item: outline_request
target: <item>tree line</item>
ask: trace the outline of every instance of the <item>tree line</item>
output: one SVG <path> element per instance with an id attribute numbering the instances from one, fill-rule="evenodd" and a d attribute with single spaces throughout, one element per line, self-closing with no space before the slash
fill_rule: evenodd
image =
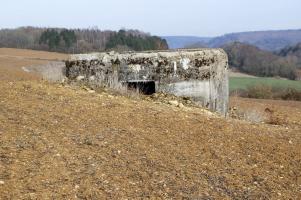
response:
<path id="1" fill-rule="evenodd" d="M 158 37 L 136 30 L 121 30 L 117 32 L 115 31 L 102 31 L 97 28 L 83 29 L 73 29 L 51 28 L 22 27 L 15 29 L 0 29 L 0 47 L 29 49 L 61 52 L 68 53 L 81 53 L 97 51 L 116 50 L 120 51 L 125 50 L 133 50 L 137 51 L 148 50 L 154 50 L 169 49 L 166 41 Z"/>
<path id="2" fill-rule="evenodd" d="M 225 45 L 222 47 L 226 52 L 228 54 L 230 67 L 237 69 L 242 72 L 257 76 L 264 77 L 278 77 L 276 76 L 287 78 L 293 80 L 297 79 L 297 72 L 298 64 L 292 59 L 288 57 L 284 57 L 280 56 L 268 51 L 262 50 L 254 46 L 238 42 L 235 42 L 230 44 Z"/>
<path id="3" fill-rule="evenodd" d="M 161 38 L 154 36 L 135 36 L 134 34 L 128 33 L 124 30 L 121 30 L 117 33 L 113 34 L 113 35 L 109 40 L 106 45 L 106 49 L 113 49 L 117 47 L 126 47 L 137 51 L 150 50 L 155 50 L 153 49 L 161 50 L 168 49 L 168 46 L 166 41 L 161 39 Z"/>

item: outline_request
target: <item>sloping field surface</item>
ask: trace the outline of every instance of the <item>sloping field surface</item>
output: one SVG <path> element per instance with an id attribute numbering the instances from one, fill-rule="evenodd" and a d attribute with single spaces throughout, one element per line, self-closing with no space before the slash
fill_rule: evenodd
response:
<path id="1" fill-rule="evenodd" d="M 37 80 L 29 80 L 31 75 L 27 73 L 23 76 L 14 73 L 24 66 L 16 57 L 10 57 L 8 62 L 16 63 L 16 70 L 11 74 L 0 74 L 0 146 L 0 199 L 175 199 L 301 199 L 301 102 L 293 102 L 254 100 L 237 98 L 231 100 L 231 107 L 244 112 L 253 107 L 260 113 L 277 114 L 278 125 L 255 123 L 232 119 L 225 119 L 198 108 L 181 108 L 150 100 L 135 99 L 114 95 L 108 92 L 93 93 L 80 88 L 51 84 Z M 22 77 L 28 81 L 20 81 Z"/>
<path id="2" fill-rule="evenodd" d="M 285 113 L 294 116 L 286 125 L 278 126 L 256 124 L 211 116 L 196 109 L 187 111 L 168 105 L 139 100 L 132 100 L 125 97 L 115 97 L 106 93 L 92 94 L 82 90 L 34 82 L 22 82 L 8 83 L 2 82 L 0 90 L 0 162 L 0 199 L 16 198 L 59 199 L 85 198 L 89 199 L 112 198 L 146 198 L 150 197 L 169 198 L 246 199 L 298 199 L 301 194 L 301 127 L 300 120 L 294 121 L 296 116 L 300 116 L 300 104 L 296 103 L 294 113 Z M 275 102 L 274 106 L 286 108 L 291 106 Z"/>
<path id="3" fill-rule="evenodd" d="M 4 48 L 0 48 L 0 80 L 12 81 L 17 80 L 36 80 L 42 78 L 37 74 L 30 74 L 25 71 L 21 67 L 26 67 L 44 64 L 54 61 L 63 60 L 67 58 L 67 55 L 63 54 L 46 52 L 41 51 L 27 50 L 16 49 Z"/>

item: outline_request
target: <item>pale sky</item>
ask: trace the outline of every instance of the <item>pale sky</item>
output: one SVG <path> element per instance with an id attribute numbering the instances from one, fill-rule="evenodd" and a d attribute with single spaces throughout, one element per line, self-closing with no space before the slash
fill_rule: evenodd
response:
<path id="1" fill-rule="evenodd" d="M 301 0 L 47 0 L 1 0 L 0 19 L 0 28 L 11 28 L 23 26 L 56 27 L 81 28 L 87 28 L 96 26 L 102 30 L 119 30 L 120 28 L 137 29 L 156 35 L 164 36 L 169 35 L 215 36 L 233 32 L 264 30 L 291 29 L 301 29 Z"/>

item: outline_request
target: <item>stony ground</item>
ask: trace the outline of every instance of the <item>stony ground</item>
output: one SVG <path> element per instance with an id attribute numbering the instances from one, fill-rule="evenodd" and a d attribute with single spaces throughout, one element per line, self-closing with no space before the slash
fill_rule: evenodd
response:
<path id="1" fill-rule="evenodd" d="M 255 100 L 235 98 L 231 99 L 231 112 L 237 119 L 225 119 L 198 108 L 190 107 L 178 107 L 147 98 L 117 96 L 109 92 L 94 93 L 80 88 L 47 83 L 39 80 L 19 80 L 17 72 L 12 78 L 0 81 L 0 199 L 143 199 L 147 198 L 174 199 L 184 198 L 191 199 L 301 199 L 301 102 L 291 102 Z M 250 118 L 257 117 L 268 123 L 253 123 L 238 119 Z M 22 74 L 23 79 L 27 76 Z"/>

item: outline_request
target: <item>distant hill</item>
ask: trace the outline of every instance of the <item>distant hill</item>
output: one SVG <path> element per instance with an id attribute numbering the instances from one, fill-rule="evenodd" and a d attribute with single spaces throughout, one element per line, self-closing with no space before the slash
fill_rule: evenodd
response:
<path id="1" fill-rule="evenodd" d="M 276 51 L 281 49 L 289 45 L 293 45 L 297 43 L 301 42 L 301 30 L 285 30 L 281 31 L 263 31 L 251 32 L 237 33 L 229 34 L 219 37 L 215 38 L 211 40 L 210 41 L 208 46 L 213 47 L 219 47 L 225 44 L 233 42 L 240 42 L 250 44 L 258 47 L 261 49 L 271 51 Z"/>
<path id="2" fill-rule="evenodd" d="M 198 46 L 206 46 L 206 45 L 212 38 L 203 37 L 189 36 L 162 36 L 161 38 L 165 39 L 167 42 L 170 49 L 184 48 L 184 47 L 196 44 L 198 44 Z"/>
<path id="3" fill-rule="evenodd" d="M 274 54 L 271 52 L 259 49 L 259 48 L 248 44 L 244 44 L 239 42 L 235 42 L 233 43 L 227 44 L 221 47 L 226 51 L 227 55 L 228 53 L 230 67 L 236 68 L 240 71 L 257 76 L 266 77 L 273 77 L 278 76 L 287 78 L 292 80 L 296 79 L 296 69 L 297 67 L 294 61 L 285 58 Z"/>
<path id="4" fill-rule="evenodd" d="M 239 42 L 253 45 L 263 50 L 274 51 L 278 51 L 283 48 L 287 46 L 294 45 L 301 42 L 301 30 L 281 30 L 277 31 L 263 31 L 249 32 L 235 33 L 227 34 L 223 36 L 211 38 L 193 37 L 186 37 L 174 36 L 164 37 L 167 41 L 170 47 L 173 48 L 196 47 L 200 46 L 201 47 L 207 46 L 208 47 L 220 47 L 227 44 L 234 42 Z"/>

